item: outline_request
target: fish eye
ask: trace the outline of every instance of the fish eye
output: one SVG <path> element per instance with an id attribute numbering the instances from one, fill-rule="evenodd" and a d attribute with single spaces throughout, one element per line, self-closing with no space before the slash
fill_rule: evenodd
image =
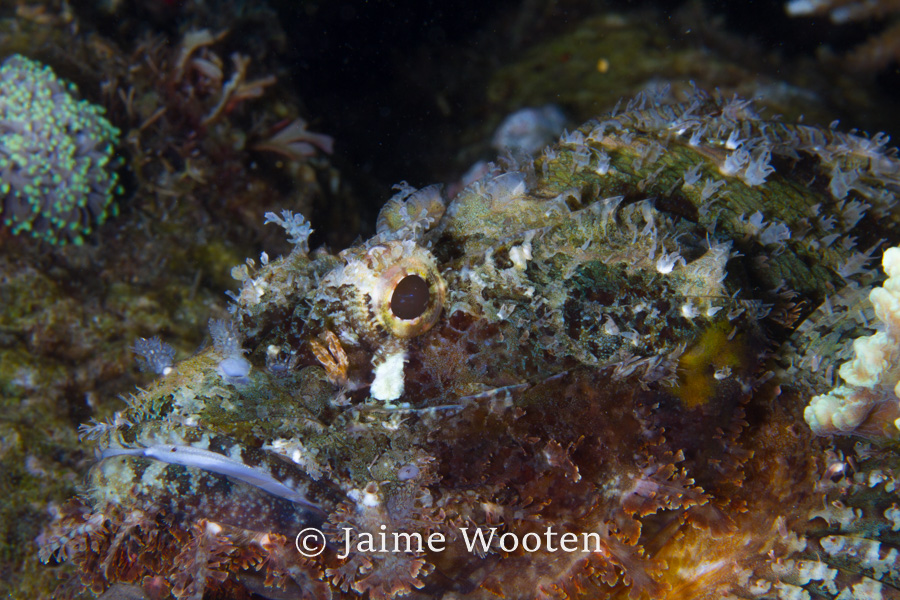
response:
<path id="1" fill-rule="evenodd" d="M 417 336 L 429 330 L 438 320 L 442 311 L 446 293 L 445 285 L 431 257 L 422 250 L 413 255 L 404 256 L 398 259 L 391 257 L 391 262 L 378 273 L 377 283 L 365 297 L 369 299 L 370 304 L 364 314 L 374 316 L 379 325 L 395 336 L 401 338 L 409 338 Z"/>
<path id="2" fill-rule="evenodd" d="M 401 339 L 413 338 L 426 332 L 438 322 L 444 307 L 447 290 L 435 259 L 428 250 L 408 241 L 390 241 L 375 246 L 351 249 L 342 253 L 347 264 L 334 274 L 334 280 L 328 284 L 336 287 L 351 326 L 356 334 L 372 343 L 382 344 L 386 335 Z"/>
<path id="3" fill-rule="evenodd" d="M 418 275 L 412 274 L 406 276 L 398 282 L 393 291 L 390 302 L 390 309 L 394 316 L 400 319 L 407 320 L 416 319 L 426 311 L 429 305 L 430 295 L 428 283 Z"/>

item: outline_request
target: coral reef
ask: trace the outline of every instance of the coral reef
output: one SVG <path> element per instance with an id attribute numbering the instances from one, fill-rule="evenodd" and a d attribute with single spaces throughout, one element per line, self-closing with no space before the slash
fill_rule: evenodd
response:
<path id="1" fill-rule="evenodd" d="M 816 434 L 851 434 L 862 437 L 895 439 L 900 437 L 900 405 L 900 326 L 900 248 L 890 248 L 883 255 L 882 263 L 888 278 L 883 285 L 872 290 L 869 295 L 880 330 L 873 335 L 857 338 L 853 343 L 855 358 L 842 364 L 837 372 L 845 384 L 828 393 L 813 397 L 803 416 Z"/>
<path id="2" fill-rule="evenodd" d="M 866 265 L 883 239 L 892 239 L 900 163 L 882 138 L 761 119 L 749 102 L 695 93 L 680 104 L 666 94 L 641 94 L 618 112 L 590 121 L 535 157 L 496 167 L 447 202 L 438 188 L 401 185 L 380 216 L 376 235 L 336 254 L 307 248 L 308 224 L 288 213 L 267 220 L 283 225 L 296 242 L 288 254 L 232 270 L 241 287 L 230 307 L 231 321 L 213 324 L 214 345 L 179 363 L 131 400 L 116 418 L 85 429 L 99 453 L 83 494 L 67 502 L 42 537 L 41 558 L 76 565 L 78 574 L 63 585 L 176 598 L 427 598 L 847 598 L 897 595 L 896 455 L 888 449 L 816 435 L 803 422 L 803 401 L 830 385 L 807 358 L 841 321 L 815 321 L 829 298 L 873 283 Z M 300 535 L 311 527 L 323 532 L 318 549 Z M 224 360 L 246 360 L 238 382 Z"/>
<path id="3" fill-rule="evenodd" d="M 744 40 L 712 19 L 674 17 L 669 28 L 624 13 L 583 21 L 588 2 L 529 2 L 482 22 L 485 11 L 456 11 L 465 36 L 446 28 L 434 3 L 415 4 L 431 25 L 417 28 L 410 12 L 386 24 L 351 6 L 317 2 L 292 3 L 18 0 L 0 9 L 0 58 L 18 53 L 52 67 L 123 132 L 120 213 L 75 244 L 49 245 L 0 227 L 0 595 L 27 598 L 56 597 L 150 597 L 280 597 L 439 596 L 620 595 L 641 587 L 661 596 L 701 597 L 716 586 L 744 596 L 742 565 L 756 565 L 755 595 L 793 595 L 868 594 L 879 576 L 891 596 L 888 562 L 897 515 L 890 452 L 846 437 L 809 437 L 801 412 L 811 397 L 832 391 L 839 365 L 854 358 L 846 340 L 871 334 L 867 256 L 880 256 L 879 238 L 896 243 L 894 210 L 866 197 L 883 188 L 886 161 L 820 156 L 810 127 L 806 145 L 767 148 L 757 134 L 697 134 L 698 141 L 642 119 L 622 120 L 599 141 L 570 134 L 556 154 L 484 168 L 455 211 L 438 189 L 404 186 L 375 220 L 390 182 L 451 178 L 478 158 L 459 147 L 475 140 L 487 151 L 491 131 L 516 108 L 559 101 L 573 125 L 610 107 L 621 97 L 683 75 L 710 89 L 740 89 L 793 120 L 885 128 L 891 113 L 858 103 L 872 88 L 811 85 L 823 65 L 812 65 L 801 89 L 759 76 L 761 69 L 797 83 L 788 70 L 747 53 Z M 662 240 L 653 261 L 590 262 L 605 242 L 629 255 L 626 230 L 641 238 L 651 216 Z M 299 556 L 293 535 L 305 524 L 323 529 L 335 545 L 319 558 Z M 373 59 L 370 78 L 346 62 L 369 30 L 388 38 L 390 51 L 359 52 Z M 693 297 L 688 265 L 705 272 L 706 290 L 735 297 L 711 303 Z M 838 154 L 865 138 L 823 130 L 821 149 Z M 379 550 L 381 533 L 424 537 L 424 547 Z M 392 252 L 413 242 L 420 272 L 392 269 Z M 582 555 L 557 551 L 566 533 L 604 551 Z M 766 260 L 801 276 L 773 289 Z M 687 116 L 706 123 L 725 102 L 708 102 Z M 231 319 L 225 308 L 229 272 L 240 282 Z M 472 553 L 465 546 L 478 524 L 492 540 Z M 643 152 L 653 140 L 674 151 L 675 163 Z M 51 518 L 57 521 L 41 539 L 50 564 L 38 563 L 35 539 Z M 805 211 L 798 217 L 776 200 L 786 189 Z M 346 527 L 356 544 L 376 544 L 341 558 Z M 350 303 L 380 311 L 380 322 L 340 308 Z M 808 531 L 806 549 L 770 541 Z M 710 41 L 711 29 L 738 49 L 742 60 Z M 397 30 L 421 33 L 422 46 L 403 45 Z M 673 90 L 690 107 L 690 85 L 673 79 Z M 140 476 L 140 487 L 97 499 L 88 490 L 123 491 Z M 627 577 L 638 579 L 637 588 L 596 583 Z M 447 537 L 442 552 L 426 544 L 431 534 Z M 315 295 L 327 276 L 334 299 Z M 583 145 L 600 147 L 585 169 Z M 498 75 L 488 103 L 481 83 Z M 315 70 L 343 83 L 337 94 Z M 563 526 L 549 542 L 544 535 L 547 524 Z M 204 343 L 210 316 L 218 336 Z M 813 270 L 822 246 L 827 266 Z M 439 305 L 437 321 L 419 317 Z M 528 550 L 539 532 L 543 549 Z"/>
<path id="4" fill-rule="evenodd" d="M 23 232 L 52 243 L 83 242 L 83 236 L 106 219 L 117 183 L 115 152 L 120 132 L 103 116 L 103 109 L 86 101 L 73 98 L 77 88 L 58 79 L 50 68 L 18 55 L 13 55 L 0 64 L 0 119 L 4 125 L 0 137 L 0 180 L 0 219 L 16 234 Z"/>

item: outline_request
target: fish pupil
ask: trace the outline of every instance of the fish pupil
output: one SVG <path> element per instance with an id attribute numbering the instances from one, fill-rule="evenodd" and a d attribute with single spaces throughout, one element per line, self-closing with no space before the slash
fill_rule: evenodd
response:
<path id="1" fill-rule="evenodd" d="M 407 320 L 415 319 L 423 314 L 426 310 L 430 301 L 429 287 L 426 281 L 417 275 L 408 275 L 399 281 L 393 291 L 390 304 L 391 310 L 397 318 Z"/>

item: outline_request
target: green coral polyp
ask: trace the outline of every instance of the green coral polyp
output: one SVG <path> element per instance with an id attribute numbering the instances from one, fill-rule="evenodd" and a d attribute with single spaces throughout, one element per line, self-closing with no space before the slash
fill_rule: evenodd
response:
<path id="1" fill-rule="evenodd" d="M 76 85 L 59 80 L 50 68 L 20 55 L 12 55 L 0 65 L 0 153 L 6 156 L 0 161 L 0 208 L 4 223 L 15 235 L 26 231 L 34 237 L 54 244 L 81 243 L 94 226 L 105 221 L 115 194 L 120 190 L 115 169 L 117 162 L 113 159 L 120 132 L 104 117 L 102 108 L 72 97 L 77 91 Z"/>

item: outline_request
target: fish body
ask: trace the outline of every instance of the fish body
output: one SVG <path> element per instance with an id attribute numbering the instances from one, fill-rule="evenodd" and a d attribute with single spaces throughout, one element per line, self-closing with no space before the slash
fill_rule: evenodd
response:
<path id="1" fill-rule="evenodd" d="M 96 437 L 102 451 L 85 495 L 68 503 L 47 537 L 43 552 L 81 564 L 85 583 L 97 590 L 162 577 L 174 597 L 285 597 L 626 598 L 802 598 L 897 597 L 897 506 L 894 497 L 897 460 L 890 441 L 815 436 L 802 416 L 809 399 L 834 387 L 837 367 L 848 355 L 841 339 L 863 328 L 846 322 L 880 274 L 867 263 L 893 235 L 900 164 L 880 139 L 760 119 L 748 102 L 698 95 L 684 103 L 641 95 L 622 112 L 588 122 L 533 158 L 491 171 L 447 202 L 436 188 L 402 188 L 386 206 L 375 236 L 339 253 L 308 252 L 305 245 L 245 276 L 231 315 L 252 368 L 239 386 L 225 380 L 215 366 L 226 357 L 212 347 L 181 363 L 131 402 L 120 425 Z M 318 527 L 327 543 L 315 557 L 294 546 L 297 533 Z M 435 534 L 444 544 L 390 545 Z M 476 530 L 487 536 L 485 545 L 469 544 Z M 123 548 L 153 539 L 138 554 Z"/>

